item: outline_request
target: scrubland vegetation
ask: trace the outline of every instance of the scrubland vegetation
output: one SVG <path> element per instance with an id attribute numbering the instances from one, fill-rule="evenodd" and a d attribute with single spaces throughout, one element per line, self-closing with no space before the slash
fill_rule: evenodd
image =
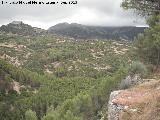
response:
<path id="1" fill-rule="evenodd" d="M 138 74 L 142 77 L 146 76 L 159 69 L 160 61 L 160 36 L 159 9 L 155 13 L 150 11 L 148 22 L 149 26 L 143 34 L 138 35 L 134 41 L 122 41 L 99 39 L 75 39 L 47 33 L 30 36 L 0 32 L 0 101 L 0 119 L 3 120 L 90 120 L 107 119 L 107 113 L 106 115 L 108 99 L 111 91 L 118 89 L 121 81 L 123 79 L 128 75 L 133 75 Z M 131 8 L 134 9 L 138 9 L 137 6 L 132 3 L 132 1 L 124 0 L 122 6 L 127 9 Z M 149 5 L 154 1 L 147 0 Z M 140 13 L 144 12 L 139 9 Z M 138 0 L 136 4 L 139 4 Z"/>
<path id="2" fill-rule="evenodd" d="M 1 34 L 1 56 L 3 60 L 0 61 L 2 79 L 1 84 L 2 88 L 1 93 L 2 101 L 1 99 L 2 108 L 1 117 L 8 120 L 13 119 L 42 119 L 46 120 L 51 119 L 97 119 L 102 117 L 103 113 L 102 109 L 107 109 L 106 104 L 111 90 L 117 88 L 117 85 L 127 72 L 125 66 L 131 62 L 132 57 L 131 55 L 132 43 L 124 41 L 119 42 L 111 40 L 76 40 L 54 35 L 50 35 L 34 37 L 24 37 L 16 35 L 7 35 Z"/>

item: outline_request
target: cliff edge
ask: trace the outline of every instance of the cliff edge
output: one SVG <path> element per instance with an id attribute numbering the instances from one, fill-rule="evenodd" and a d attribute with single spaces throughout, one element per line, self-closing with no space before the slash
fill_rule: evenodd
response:
<path id="1" fill-rule="evenodd" d="M 136 86 L 125 90 L 114 91 L 111 93 L 108 108 L 108 120 L 160 120 L 160 80 L 151 80 L 153 81 L 149 81 Z"/>

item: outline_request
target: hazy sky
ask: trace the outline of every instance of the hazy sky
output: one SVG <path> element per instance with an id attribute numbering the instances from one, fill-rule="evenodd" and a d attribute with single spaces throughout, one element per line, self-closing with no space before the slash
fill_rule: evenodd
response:
<path id="1" fill-rule="evenodd" d="M 59 4 L 53 5 L 14 5 L 2 4 L 1 0 L 0 1 L 0 25 L 9 23 L 9 22 L 18 20 L 36 27 L 39 27 L 47 29 L 49 27 L 62 22 L 74 23 L 78 23 L 87 25 L 104 26 L 133 26 L 144 26 L 145 24 L 144 20 L 130 11 L 125 11 L 120 7 L 121 1 L 122 0 L 77 0 L 79 4 L 73 5 L 63 5 Z M 19 1 L 17 0 L 3 0 L 6 1 Z M 63 0 L 68 2 L 70 0 Z M 25 1 L 31 1 L 29 0 L 22 0 Z M 47 2 L 47 0 L 42 1 Z M 52 0 L 52 1 L 56 1 L 56 0 Z"/>

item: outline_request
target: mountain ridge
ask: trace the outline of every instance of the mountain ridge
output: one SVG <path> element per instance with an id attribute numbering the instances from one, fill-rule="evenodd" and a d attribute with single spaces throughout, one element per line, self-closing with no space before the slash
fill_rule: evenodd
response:
<path id="1" fill-rule="evenodd" d="M 58 34 L 75 38 L 85 39 L 87 38 L 92 39 L 92 38 L 109 39 L 134 39 L 135 36 L 140 33 L 143 33 L 144 31 L 147 27 L 143 27 L 129 26 L 91 26 L 83 25 L 75 23 L 71 23 L 71 24 L 64 22 L 66 23 L 60 23 L 53 26 L 48 29 L 49 33 L 54 33 Z"/>
<path id="2" fill-rule="evenodd" d="M 59 23 L 51 27 L 47 30 L 42 29 L 37 27 L 33 27 L 30 25 L 26 24 L 21 21 L 14 21 L 6 25 L 2 25 L 0 28 L 0 31 L 3 32 L 10 33 L 27 36 L 30 35 L 28 36 L 42 35 L 50 33 L 51 34 L 56 34 L 64 36 L 71 37 L 77 39 L 106 39 L 125 40 L 133 40 L 135 36 L 140 33 L 144 33 L 144 29 L 148 28 L 146 27 L 126 26 L 107 26 L 109 27 L 103 26 L 89 26 L 76 23 L 70 23 L 70 24 L 66 22 L 62 23 Z"/>

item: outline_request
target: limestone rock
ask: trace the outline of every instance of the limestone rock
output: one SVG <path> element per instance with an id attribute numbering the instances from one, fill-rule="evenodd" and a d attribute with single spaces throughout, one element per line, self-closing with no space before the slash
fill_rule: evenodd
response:
<path id="1" fill-rule="evenodd" d="M 160 120 L 160 80 L 156 81 L 154 81 L 146 82 L 142 84 L 136 86 L 129 89 L 124 90 L 114 91 L 110 94 L 110 99 L 108 105 L 108 120 Z"/>

